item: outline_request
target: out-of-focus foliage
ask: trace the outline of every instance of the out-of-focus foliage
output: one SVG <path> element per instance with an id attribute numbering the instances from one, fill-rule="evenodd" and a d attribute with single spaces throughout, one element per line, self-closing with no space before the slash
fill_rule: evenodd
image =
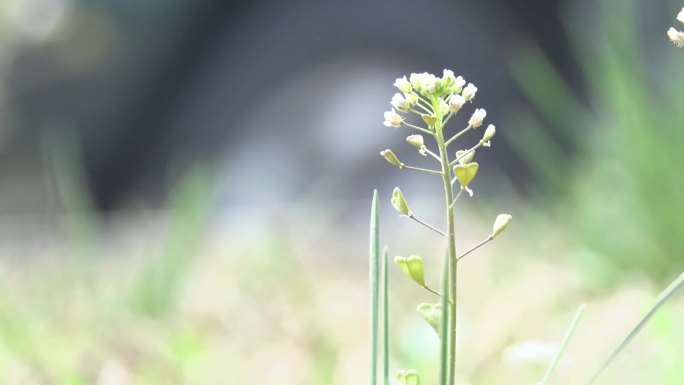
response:
<path id="1" fill-rule="evenodd" d="M 606 1 L 598 3 L 596 22 L 568 21 L 568 28 L 575 41 L 577 57 L 582 66 L 589 107 L 580 101 L 539 50 L 529 46 L 517 53 L 512 63 L 512 69 L 529 97 L 537 104 L 539 114 L 558 137 L 570 141 L 577 150 L 569 159 L 562 149 L 545 131 L 541 122 L 529 115 L 522 115 L 519 128 L 510 131 L 508 137 L 519 149 L 529 165 L 558 196 L 558 209 L 554 219 L 570 244 L 576 244 L 576 256 L 580 257 L 589 272 L 602 282 L 613 281 L 615 272 L 624 270 L 641 271 L 661 280 L 671 279 L 684 264 L 684 227 L 680 218 L 684 210 L 684 182 L 678 165 L 684 164 L 684 92 L 684 57 L 663 34 L 659 39 L 645 42 L 639 29 L 638 4 L 632 1 Z"/>

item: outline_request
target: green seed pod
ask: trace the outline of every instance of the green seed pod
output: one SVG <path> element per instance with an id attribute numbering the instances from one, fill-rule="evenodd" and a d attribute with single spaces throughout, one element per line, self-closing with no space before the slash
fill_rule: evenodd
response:
<path id="1" fill-rule="evenodd" d="M 407 383 L 407 371 L 402 369 L 403 370 L 398 370 L 396 374 L 396 385 L 406 385 Z"/>
<path id="2" fill-rule="evenodd" d="M 487 142 L 491 140 L 494 136 L 496 132 L 495 126 L 491 124 L 489 124 L 485 131 L 485 132 L 481 140 L 481 142 Z"/>
<path id="3" fill-rule="evenodd" d="M 492 233 L 490 236 L 492 239 L 502 233 L 508 226 L 512 217 L 510 214 L 499 214 L 495 220 Z"/>
<path id="4" fill-rule="evenodd" d="M 474 178 L 477 173 L 479 166 L 476 162 L 465 164 L 461 164 L 454 166 L 454 173 L 459 181 L 461 185 L 464 189 Z"/>
<path id="5" fill-rule="evenodd" d="M 400 213 L 411 218 L 412 214 L 410 210 L 401 190 L 396 186 L 392 193 L 391 203 L 394 208 Z"/>
<path id="6" fill-rule="evenodd" d="M 435 116 L 423 114 L 421 117 L 426 124 L 430 127 L 434 127 L 435 124 L 437 120 Z"/>
<path id="7" fill-rule="evenodd" d="M 420 149 L 424 147 L 424 140 L 422 136 L 420 135 L 411 135 L 406 138 L 406 139 L 408 143 L 417 148 Z"/>
<path id="8" fill-rule="evenodd" d="M 395 264 L 410 278 L 417 283 L 422 287 L 426 286 L 424 275 L 424 271 L 423 260 L 420 256 L 412 255 L 407 258 L 398 256 L 394 259 Z"/>
<path id="9" fill-rule="evenodd" d="M 442 303 L 422 303 L 417 307 L 417 311 L 424 320 L 435 330 L 437 334 L 441 336 L 441 327 Z"/>
<path id="10" fill-rule="evenodd" d="M 420 385 L 420 376 L 418 371 L 414 369 L 413 369 L 406 371 L 406 385 Z"/>
<path id="11" fill-rule="evenodd" d="M 403 163 L 399 161 L 398 157 L 394 154 L 392 150 L 388 149 L 387 149 L 380 152 L 380 155 L 386 159 L 389 163 L 398 167 L 401 169 L 405 166 Z"/>
<path id="12" fill-rule="evenodd" d="M 456 152 L 456 159 L 457 157 L 459 163 L 463 165 L 471 162 L 474 157 L 476 151 L 474 150 L 471 151 L 467 153 L 467 150 L 460 150 Z"/>

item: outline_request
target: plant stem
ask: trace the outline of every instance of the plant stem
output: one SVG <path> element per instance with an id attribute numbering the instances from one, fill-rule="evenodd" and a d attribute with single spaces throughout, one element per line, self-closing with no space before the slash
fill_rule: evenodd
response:
<path id="1" fill-rule="evenodd" d="M 412 214 L 408 216 L 408 217 L 413 220 L 431 230 L 445 237 L 448 235 L 444 233 L 444 232 L 434 227 L 419 219 Z"/>
<path id="2" fill-rule="evenodd" d="M 457 260 L 455 236 L 453 201 L 453 190 L 451 180 L 451 172 L 449 158 L 443 134 L 443 124 L 442 117 L 438 116 L 437 122 L 435 126 L 436 131 L 435 136 L 439 149 L 439 154 L 441 159 L 442 173 L 445 195 L 447 222 L 448 254 L 449 262 L 449 297 L 451 300 L 451 305 L 449 309 L 449 328 L 448 339 L 444 336 L 444 343 L 448 340 L 448 385 L 453 385 L 455 380 L 456 348 L 456 331 L 457 321 L 456 317 L 457 295 Z M 434 108 L 437 111 L 436 105 Z"/>

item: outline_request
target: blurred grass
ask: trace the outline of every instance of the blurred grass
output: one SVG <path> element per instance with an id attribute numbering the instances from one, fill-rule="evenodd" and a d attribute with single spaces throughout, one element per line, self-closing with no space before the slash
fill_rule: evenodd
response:
<path id="1" fill-rule="evenodd" d="M 663 35 L 660 40 L 644 43 L 637 14 L 638 3 L 632 1 L 605 0 L 597 3 L 595 19 L 568 21 L 569 31 L 574 40 L 576 56 L 582 70 L 587 100 L 581 100 L 574 91 L 583 88 L 567 84 L 540 50 L 532 44 L 525 45 L 512 56 L 511 64 L 512 72 L 523 90 L 536 107 L 536 115 L 518 112 L 519 127 L 508 131 L 508 138 L 549 191 L 558 196 L 556 221 L 577 251 L 569 254 L 578 258 L 595 280 L 609 285 L 620 271 L 642 272 L 665 283 L 684 266 L 684 227 L 681 223 L 681 214 L 684 210 L 684 182 L 678 166 L 683 163 L 684 123 L 684 56 Z M 569 155 L 553 140 L 552 136 L 570 145 L 576 151 Z M 589 29 L 576 26 L 595 25 Z M 661 56 L 652 57 L 654 51 Z"/>
<path id="2" fill-rule="evenodd" d="M 162 229 L 147 229 L 139 218 L 122 220 L 133 240 L 127 243 L 111 236 L 112 227 L 100 221 L 89 202 L 80 172 L 75 142 L 46 141 L 46 158 L 54 175 L 69 231 L 64 249 L 47 249 L 20 262 L 4 260 L 0 264 L 0 384 L 44 385 L 305 384 L 345 385 L 367 382 L 368 363 L 367 262 L 352 246 L 359 236 L 331 226 L 335 241 L 313 250 L 300 246 L 319 224 L 313 219 L 304 227 L 268 227 L 256 232 L 251 239 L 238 239 L 213 224 L 214 176 L 210 168 L 198 168 L 179 183 L 165 209 L 157 215 Z M 503 131 L 556 198 L 552 206 L 522 207 L 537 222 L 532 233 L 512 228 L 508 236 L 465 262 L 462 283 L 459 379 L 462 384 L 530 384 L 539 381 L 550 358 L 544 351 L 556 352 L 568 320 L 579 302 L 588 302 L 586 313 L 553 377 L 552 384 L 575 384 L 581 374 L 589 375 L 646 310 L 661 287 L 633 272 L 643 272 L 665 281 L 682 268 L 684 229 L 678 221 L 684 205 L 678 166 L 683 161 L 684 115 L 684 56 L 662 36 L 663 61 L 647 57 L 635 43 L 634 2 L 604 1 L 597 30 L 577 31 L 577 57 L 584 71 L 587 99 L 581 100 L 534 45 L 523 46 L 512 59 L 512 68 L 527 96 L 538 104 L 537 112 L 518 112 L 520 127 Z M 681 385 L 684 379 L 678 360 L 683 354 L 684 299 L 664 307 L 605 374 L 604 383 Z M 425 383 L 436 383 L 439 340 L 414 312 L 416 303 L 431 299 L 394 271 L 391 299 L 392 370 L 413 366 L 422 372 Z M 425 254 L 440 255 L 444 251 L 420 238 L 413 244 L 430 249 Z M 490 228 L 489 217 L 468 222 L 471 228 Z M 602 292 L 593 290 L 595 280 L 610 284 L 614 290 Z M 581 261 L 581 270 L 564 260 L 568 256 Z M 410 243 L 410 233 L 395 237 Z M 529 258 L 531 253 L 558 258 Z"/>

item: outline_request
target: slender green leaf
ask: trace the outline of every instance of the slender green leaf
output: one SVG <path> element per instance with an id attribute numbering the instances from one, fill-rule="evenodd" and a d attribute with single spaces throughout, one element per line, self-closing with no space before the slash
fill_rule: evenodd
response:
<path id="1" fill-rule="evenodd" d="M 585 304 L 582 304 L 578 309 L 570 326 L 566 333 L 566 334 L 560 348 L 552 362 L 550 364 L 543 379 L 539 385 L 547 385 L 550 377 L 559 362 L 565 351 L 568 343 L 574 332 L 582 316 L 585 309 Z"/>
<path id="2" fill-rule="evenodd" d="M 371 301 L 370 305 L 371 317 L 371 324 L 370 328 L 371 338 L 371 374 L 370 385 L 377 385 L 378 344 L 379 319 L 380 261 L 379 232 L 379 219 L 378 196 L 377 190 L 374 191 L 371 209 L 370 226 L 369 256 L 370 268 L 370 281 Z"/>
<path id="3" fill-rule="evenodd" d="M 388 288 L 389 284 L 388 279 L 388 263 L 389 257 L 386 245 L 383 252 L 383 268 L 382 273 L 383 295 L 383 341 L 384 345 L 383 348 L 383 363 L 384 385 L 390 385 L 390 373 L 389 368 L 390 348 L 389 337 L 390 339 L 389 330 L 389 299 Z"/>
<path id="4" fill-rule="evenodd" d="M 587 383 L 587 385 L 593 384 L 599 376 L 607 367 L 624 349 L 667 300 L 672 297 L 674 293 L 684 285 L 684 271 L 658 296 L 655 303 L 645 315 L 641 319 L 637 324 L 627 335 L 599 368 Z"/>

